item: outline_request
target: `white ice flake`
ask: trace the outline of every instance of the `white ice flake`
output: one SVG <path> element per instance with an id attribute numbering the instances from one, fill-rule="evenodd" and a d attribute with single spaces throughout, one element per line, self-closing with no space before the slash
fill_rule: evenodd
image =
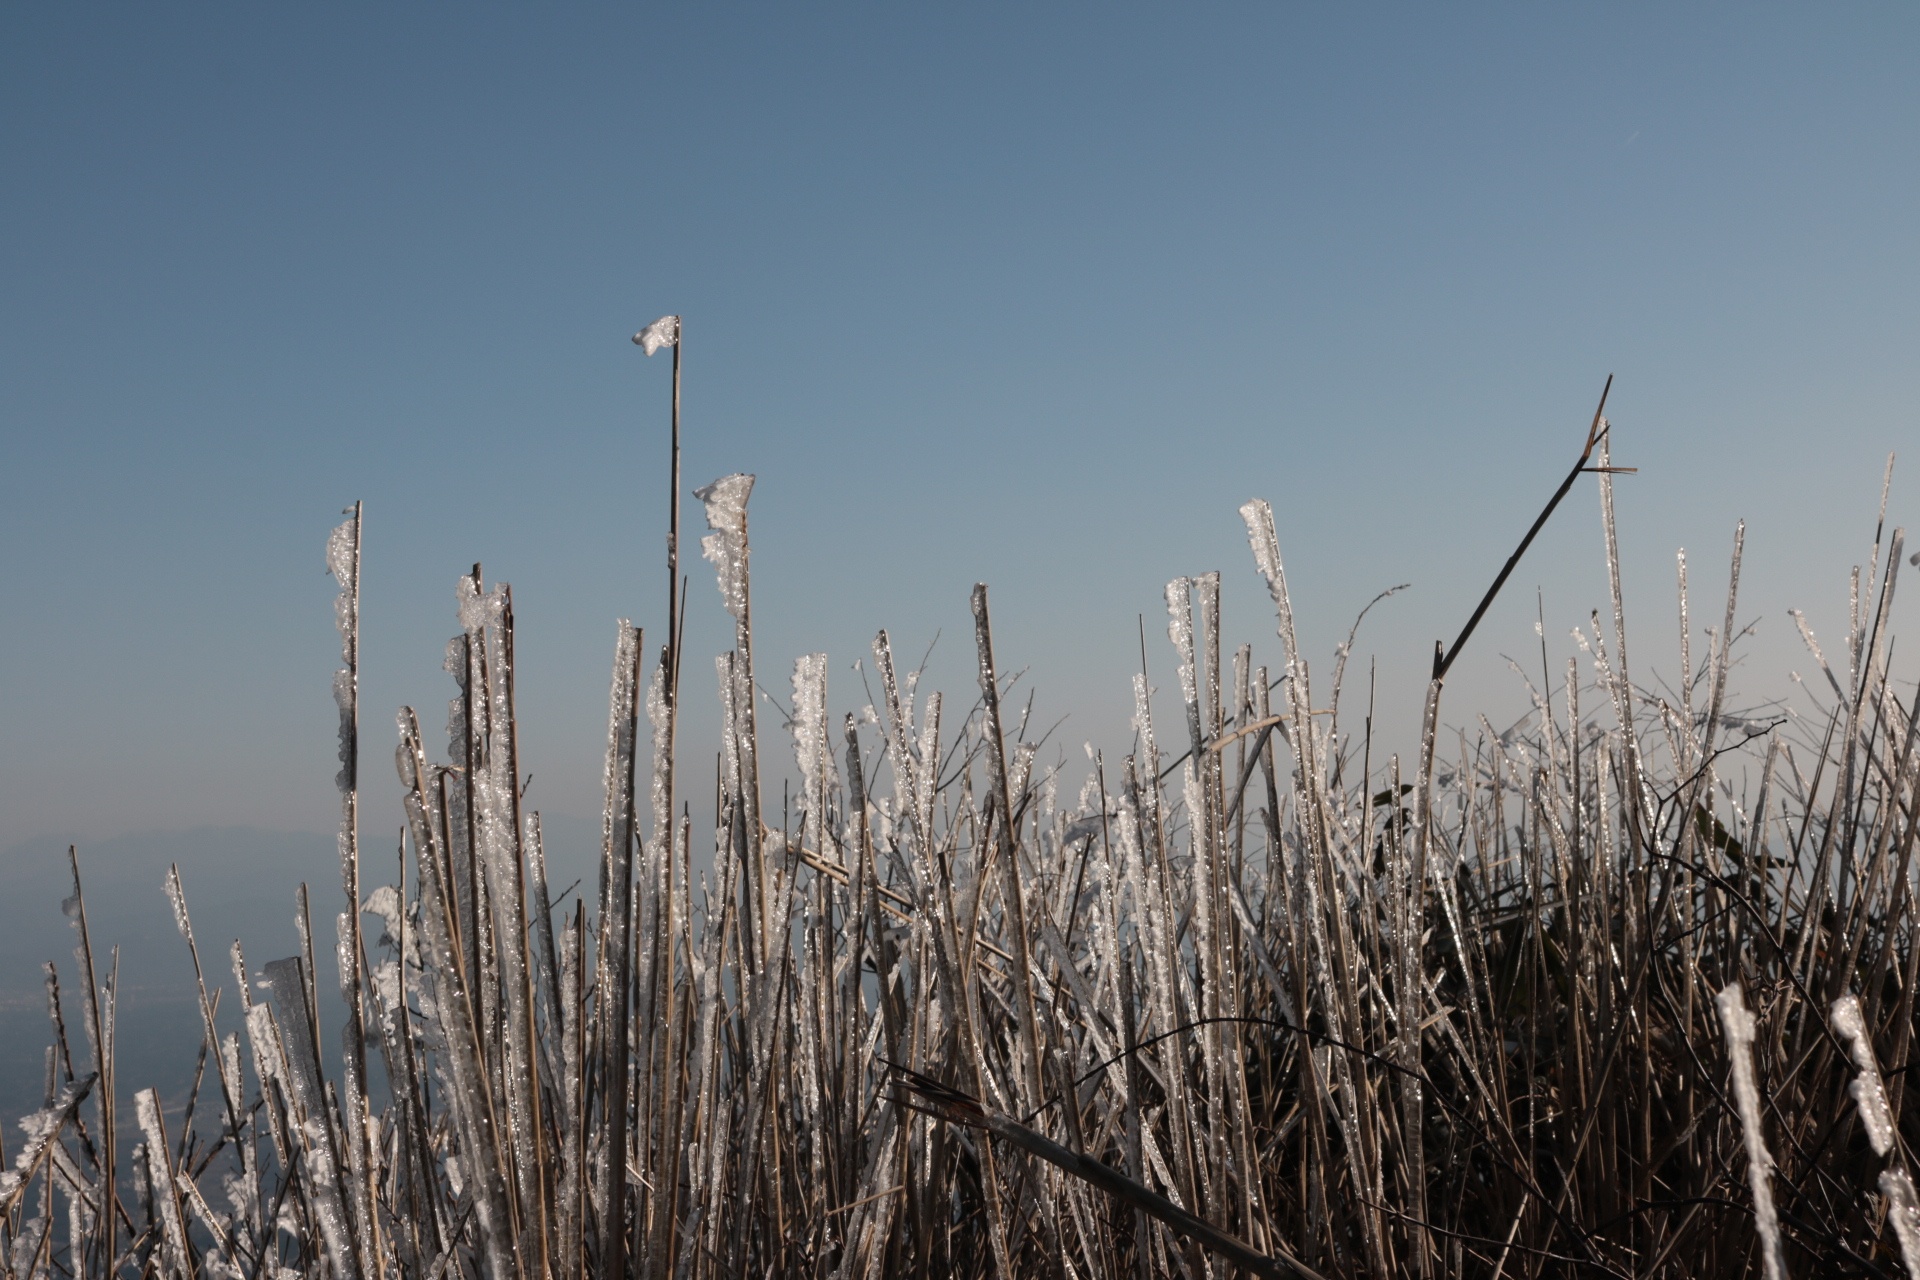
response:
<path id="1" fill-rule="evenodd" d="M 665 347 L 678 345 L 680 338 L 680 316 L 668 315 L 659 318 L 634 335 L 633 342 L 641 347 L 649 358 Z"/>
<path id="2" fill-rule="evenodd" d="M 362 907 L 363 912 L 376 915 L 383 921 L 385 933 L 378 941 L 378 946 L 396 945 L 402 933 L 402 906 L 399 891 L 392 885 L 382 885 L 375 888 L 367 898 Z"/>

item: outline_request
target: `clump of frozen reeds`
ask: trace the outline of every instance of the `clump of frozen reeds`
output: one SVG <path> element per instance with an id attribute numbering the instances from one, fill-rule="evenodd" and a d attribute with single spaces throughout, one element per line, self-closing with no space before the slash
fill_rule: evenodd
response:
<path id="1" fill-rule="evenodd" d="M 349 905 L 334 929 L 345 1027 L 321 1027 L 314 945 L 255 974 L 234 948 L 235 1007 L 202 981 L 200 1082 L 177 1114 L 142 1092 L 131 1126 L 115 1113 L 112 964 L 101 967 L 74 875 L 82 1047 L 71 1042 L 54 973 L 47 1097 L 0 1184 L 0 1256 L 14 1276 L 576 1278 L 786 1276 L 1680 1276 L 1893 1275 L 1920 1222 L 1904 1158 L 1914 1083 L 1916 715 L 1894 686 L 1886 624 L 1903 548 L 1897 531 L 1859 581 L 1842 666 L 1826 665 L 1815 715 L 1761 724 L 1729 710 L 1740 541 L 1721 623 L 1672 693 L 1654 693 L 1628 669 L 1603 421 L 1597 417 L 1573 475 L 1598 470 L 1613 606 L 1523 723 L 1444 730 L 1437 662 L 1417 761 L 1381 760 L 1339 717 L 1345 646 L 1319 691 L 1298 643 L 1278 541 L 1264 503 L 1244 510 L 1279 641 L 1228 647 L 1219 574 L 1177 579 L 1166 592 L 1179 706 L 1171 724 L 1155 720 L 1144 674 L 1135 685 L 1136 742 L 1071 796 L 1004 695 L 985 587 L 973 593 L 979 686 L 952 704 L 901 670 L 884 631 L 875 638 L 878 720 L 831 722 L 823 657 L 795 662 L 790 727 L 798 802 L 777 830 L 768 819 L 749 592 L 746 476 L 701 490 L 734 647 L 717 659 L 722 745 L 716 826 L 701 834 L 673 791 L 679 599 L 656 649 L 625 621 L 616 630 L 598 901 L 554 909 L 536 814 L 521 810 L 510 593 L 462 577 L 445 763 L 403 710 L 398 765 L 406 834 L 399 876 L 372 872 L 359 847 L 358 509 L 328 546 L 341 598 L 342 871 Z M 170 884 L 185 945 L 195 947 L 184 887 Z"/>

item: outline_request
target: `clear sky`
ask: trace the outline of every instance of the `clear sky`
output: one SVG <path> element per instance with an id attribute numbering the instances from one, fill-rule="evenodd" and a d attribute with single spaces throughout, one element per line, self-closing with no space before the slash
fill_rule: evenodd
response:
<path id="1" fill-rule="evenodd" d="M 596 813 L 614 618 L 662 626 L 667 368 L 627 338 L 664 311 L 686 316 L 686 481 L 751 470 L 760 681 L 783 697 L 793 656 L 828 650 L 835 712 L 867 701 L 851 668 L 881 625 L 915 658 L 939 632 L 932 679 L 971 701 L 967 590 L 990 582 L 1003 667 L 1030 667 L 1042 724 L 1068 714 L 1054 742 L 1124 748 L 1141 613 L 1166 709 L 1173 707 L 1161 588 L 1174 574 L 1223 569 L 1229 635 L 1278 658 L 1236 507 L 1268 497 L 1319 670 L 1360 607 L 1386 585 L 1415 584 L 1369 618 L 1356 671 L 1378 658 L 1382 735 L 1404 741 L 1435 638 L 1452 634 L 1570 461 L 1610 372 L 1622 527 L 1638 675 L 1674 671 L 1673 550 L 1690 548 L 1700 620 L 1718 616 L 1735 521 L 1749 521 L 1741 619 L 1761 623 L 1746 684 L 1755 697 L 1785 694 L 1794 606 L 1835 641 L 1846 623 L 1846 571 L 1867 552 L 1885 456 L 1915 435 L 1920 296 L 1920 11 L 1909 5 L 1609 5 L 5 5 L 0 33 L 0 845 L 229 823 L 321 833 L 333 823 L 331 581 L 322 575 L 325 532 L 355 498 L 367 503 L 364 697 L 371 829 L 400 822 L 385 750 L 399 703 L 440 721 L 455 577 L 475 561 L 514 585 L 533 802 L 581 820 Z M 1449 685 L 1449 720 L 1518 703 L 1502 653 L 1537 656 L 1536 586 L 1556 670 L 1604 589 L 1596 500 L 1583 482 L 1523 566 Z M 725 620 L 706 567 L 695 560 L 687 697 L 704 724 Z M 1892 523 L 1915 517 L 1913 456 L 1895 474 Z"/>

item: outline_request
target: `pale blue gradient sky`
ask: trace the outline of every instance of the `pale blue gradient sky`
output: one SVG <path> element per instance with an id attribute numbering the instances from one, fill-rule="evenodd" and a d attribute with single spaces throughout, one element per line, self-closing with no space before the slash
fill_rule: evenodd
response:
<path id="1" fill-rule="evenodd" d="M 1382 586 L 1416 584 L 1370 618 L 1356 671 L 1378 655 L 1382 734 L 1403 742 L 1435 637 L 1452 634 L 1574 453 L 1604 376 L 1615 373 L 1616 460 L 1642 468 L 1618 496 L 1639 673 L 1673 672 L 1672 550 L 1691 548 L 1702 622 L 1718 615 L 1734 521 L 1750 521 L 1742 617 L 1762 620 L 1749 689 L 1784 694 L 1793 605 L 1837 641 L 1888 451 L 1913 440 L 1920 327 L 1920 12 L 1908 5 L 1782 6 L 765 6 L 7 6 L 0 14 L 0 845 L 229 823 L 318 832 L 332 825 L 331 589 L 320 552 L 343 504 L 367 501 L 365 688 L 370 830 L 399 824 L 385 749 L 399 702 L 439 722 L 455 576 L 475 560 L 516 587 L 527 760 L 536 804 L 579 818 L 596 812 L 614 617 L 660 626 L 667 360 L 644 361 L 626 337 L 662 311 L 686 315 L 687 483 L 752 470 L 761 682 L 783 696 L 793 655 L 829 651 L 835 711 L 867 701 L 848 667 L 882 625 L 914 656 L 943 628 L 934 678 L 969 702 L 968 586 L 991 582 L 1003 667 L 1032 666 L 1042 724 L 1071 713 L 1056 742 L 1124 748 L 1140 612 L 1165 702 L 1171 689 L 1160 588 L 1175 573 L 1224 569 L 1229 633 L 1278 654 L 1235 508 L 1268 497 L 1319 669 L 1356 612 Z M 1605 600 L 1595 498 L 1580 486 L 1455 669 L 1448 720 L 1517 703 L 1501 653 L 1532 654 L 1536 584 L 1557 669 L 1569 629 Z M 706 568 L 695 559 L 688 697 L 704 722 L 725 623 Z M 1912 519 L 1914 483 L 1896 473 L 1892 521 Z"/>

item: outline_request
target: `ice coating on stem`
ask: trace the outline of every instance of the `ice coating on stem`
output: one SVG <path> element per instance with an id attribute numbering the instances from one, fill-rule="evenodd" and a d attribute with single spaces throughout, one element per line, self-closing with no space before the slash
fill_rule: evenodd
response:
<path id="1" fill-rule="evenodd" d="M 358 560 L 359 556 L 359 516 L 354 514 L 330 532 L 326 551 L 327 571 L 341 586 L 335 602 L 336 625 L 343 640 L 342 662 L 352 664 L 354 660 L 350 639 L 357 627 Z"/>
<path id="2" fill-rule="evenodd" d="M 923 712 L 920 736 L 916 744 L 917 758 L 920 763 L 919 779 L 920 787 L 919 804 L 922 833 L 931 832 L 939 780 L 937 774 L 939 759 L 938 742 L 943 696 L 938 690 L 928 695 Z"/>
<path id="3" fill-rule="evenodd" d="M 335 785 L 344 793 L 351 793 L 355 782 L 359 571 L 360 539 L 360 516 L 357 507 L 349 509 L 349 518 L 330 532 L 326 552 L 327 570 L 341 586 L 334 603 L 336 626 L 340 636 L 342 668 L 334 675 L 332 688 L 339 715 L 338 748 L 340 766 Z"/>
<path id="4" fill-rule="evenodd" d="M 336 959 L 343 996 L 351 1000 L 357 978 L 353 947 L 356 938 L 351 924 L 353 919 L 349 912 L 343 911 L 336 915 Z"/>
<path id="5" fill-rule="evenodd" d="M 715 656 L 716 679 L 722 710 L 722 724 L 721 745 L 723 764 L 721 783 L 723 805 L 734 804 L 738 797 L 740 773 L 736 655 L 730 652 Z"/>
<path id="6" fill-rule="evenodd" d="M 12 1169 L 0 1174 L 0 1205 L 4 1205 L 15 1197 L 54 1139 L 77 1103 L 79 1097 L 94 1081 L 90 1076 L 67 1085 L 51 1106 L 23 1117 L 18 1122 L 18 1126 L 25 1135 L 25 1140 L 19 1149 Z"/>
<path id="7" fill-rule="evenodd" d="M 461 575 L 456 581 L 456 596 L 459 620 L 463 631 L 477 640 L 489 624 L 496 620 L 497 610 L 505 598 L 497 586 L 493 592 L 482 592 L 479 583 L 473 575 Z"/>
<path id="8" fill-rule="evenodd" d="M 1250 542 L 1258 570 L 1270 583 L 1281 575 L 1281 565 L 1271 508 L 1265 500 L 1256 499 L 1243 504 L 1239 511 L 1248 530 Z"/>
<path id="9" fill-rule="evenodd" d="M 1847 1043 L 1858 1072 L 1856 1078 L 1848 1086 L 1871 1145 L 1877 1155 L 1884 1156 L 1891 1150 L 1894 1135 L 1890 1109 L 1857 997 L 1850 993 L 1837 999 L 1832 1007 L 1832 1019 L 1835 1028 Z"/>
<path id="10" fill-rule="evenodd" d="M 811 811 L 826 791 L 838 787 L 839 780 L 827 727 L 827 654 L 811 653 L 796 659 L 792 677 L 794 732 L 796 761 L 802 776 L 802 805 Z M 816 814 L 816 819 L 824 821 L 825 814 Z"/>
<path id="11" fill-rule="evenodd" d="M 200 1272 L 217 1280 L 241 1280 L 243 1272 L 226 1257 L 227 1245 L 231 1238 L 231 1219 L 214 1211 L 195 1182 L 184 1169 L 175 1175 L 174 1184 L 200 1230 L 212 1239 L 213 1247 L 200 1258 Z"/>
<path id="12" fill-rule="evenodd" d="M 747 504 L 755 479 L 751 473 L 737 473 L 719 479 L 696 491 L 694 496 L 702 502 L 711 532 L 702 539 L 703 556 L 716 566 L 718 585 L 725 607 L 736 620 L 744 620 L 747 608 Z"/>
<path id="13" fill-rule="evenodd" d="M 1037 750 L 1033 744 L 1023 742 L 1015 744 L 1008 761 L 1009 792 L 1014 798 L 1016 813 L 1032 798 L 1028 795 L 1033 765 Z M 939 694 L 931 694 L 929 703 L 930 713 Z"/>
<path id="14" fill-rule="evenodd" d="M 649 800 L 654 843 L 666 843 L 669 858 L 672 826 L 667 787 L 672 765 L 672 709 L 668 702 L 665 681 L 665 664 L 654 666 L 649 678 L 645 698 L 645 710 L 652 732 L 652 767 L 649 772 Z"/>
<path id="15" fill-rule="evenodd" d="M 242 1098 L 244 1081 L 242 1077 L 239 1039 L 236 1033 L 228 1033 L 221 1042 L 220 1053 L 220 1068 L 231 1097 L 237 1101 Z"/>
<path id="16" fill-rule="evenodd" d="M 1241 506 L 1240 513 L 1246 525 L 1257 568 L 1266 581 L 1276 612 L 1277 632 L 1286 650 L 1286 673 L 1292 684 L 1290 696 L 1296 708 L 1303 716 L 1302 749 L 1311 748 L 1313 738 L 1310 720 L 1304 717 L 1311 707 L 1310 696 L 1296 637 L 1292 610 L 1277 541 L 1272 511 L 1267 501 L 1256 499 Z M 1309 750 L 1304 758 L 1312 758 Z"/>
<path id="17" fill-rule="evenodd" d="M 1751 1051 L 1757 1030 L 1738 983 L 1732 983 L 1714 997 L 1722 1025 L 1731 1072 L 1733 1089 L 1748 1160 L 1748 1178 L 1754 1205 L 1754 1215 L 1762 1249 L 1763 1274 L 1767 1280 L 1785 1280 L 1777 1212 L 1771 1192 L 1769 1176 L 1774 1164 L 1762 1133 L 1760 1107 Z"/>
<path id="18" fill-rule="evenodd" d="M 448 640 L 444 651 L 442 669 L 454 678 L 457 693 L 447 704 L 446 733 L 450 758 L 458 763 L 467 757 L 468 717 L 467 703 L 470 682 L 468 637 L 464 631 Z"/>
<path id="19" fill-rule="evenodd" d="M 1880 1174 L 1879 1185 L 1888 1202 L 1888 1220 L 1894 1231 L 1900 1248 L 1904 1265 L 1910 1280 L 1920 1280 L 1920 1197 L 1916 1197 L 1914 1184 L 1905 1169 L 1889 1169 Z"/>
<path id="20" fill-rule="evenodd" d="M 344 669 L 336 672 L 331 686 L 340 720 L 338 734 L 338 756 L 341 766 L 336 775 L 336 787 L 344 793 L 352 791 L 354 782 L 356 681 L 354 672 Z"/>
<path id="21" fill-rule="evenodd" d="M 163 1240 L 169 1269 L 183 1280 L 188 1278 L 186 1236 L 168 1159 L 168 1146 L 160 1123 L 157 1092 L 150 1088 L 135 1094 L 135 1100 L 138 1125 L 145 1139 L 146 1156 L 156 1204 L 163 1227 Z"/>
<path id="22" fill-rule="evenodd" d="M 616 800 L 624 788 L 623 762 L 631 757 L 632 744 L 631 711 L 635 694 L 634 669 L 639 637 L 629 620 L 622 618 L 617 621 L 616 652 L 611 683 L 608 738 L 605 773 L 605 792 L 607 803 L 603 818 L 603 843 L 609 847 L 615 838 L 615 824 L 618 818 Z M 604 909 L 606 888 L 603 882 L 601 890 Z"/>
<path id="23" fill-rule="evenodd" d="M 1151 690 L 1144 675 L 1137 674 L 1132 677 L 1135 711 L 1131 723 L 1140 737 L 1140 757 L 1148 784 L 1140 789 L 1143 825 L 1149 828 L 1158 828 L 1158 788 L 1151 781 L 1157 775 L 1159 755 L 1154 736 L 1150 702 Z M 1151 832 L 1144 838 L 1152 838 Z"/>
<path id="24" fill-rule="evenodd" d="M 1191 709 L 1197 702 L 1191 591 L 1195 581 L 1187 577 L 1178 577 L 1169 582 L 1164 590 L 1169 618 L 1167 634 L 1181 660 L 1178 668 L 1183 704 Z"/>
<path id="25" fill-rule="evenodd" d="M 176 927 L 182 938 L 191 940 L 192 935 L 190 922 L 177 866 L 170 866 L 165 881 L 165 892 L 174 915 Z"/>

